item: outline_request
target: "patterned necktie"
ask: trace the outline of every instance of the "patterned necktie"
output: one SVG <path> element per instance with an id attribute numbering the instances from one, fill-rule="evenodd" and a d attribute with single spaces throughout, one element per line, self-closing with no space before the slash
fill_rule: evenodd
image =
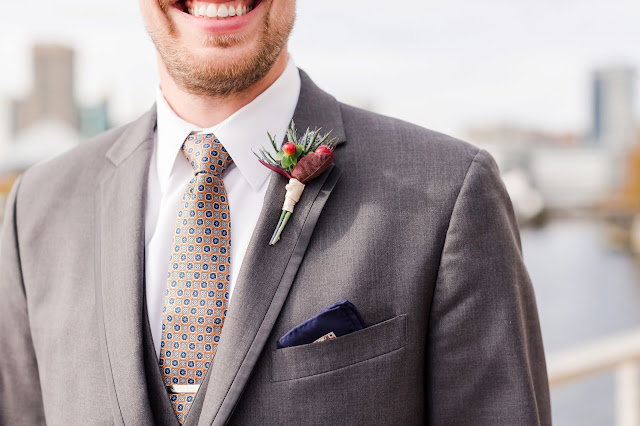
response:
<path id="1" fill-rule="evenodd" d="M 225 188 L 221 177 L 232 159 L 218 140 L 211 134 L 189 135 L 181 149 L 196 173 L 184 195 L 181 207 L 178 213 L 163 313 L 160 364 L 165 385 L 170 395 L 170 400 L 179 421 L 183 423 L 200 384 L 214 357 L 228 306 L 228 288 L 230 280 L 230 224 L 228 203 Z"/>

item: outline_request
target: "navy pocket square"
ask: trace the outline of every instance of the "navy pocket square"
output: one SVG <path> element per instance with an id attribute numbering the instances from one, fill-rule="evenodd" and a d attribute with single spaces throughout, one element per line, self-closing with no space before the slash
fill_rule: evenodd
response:
<path id="1" fill-rule="evenodd" d="M 327 336 L 332 336 L 327 338 L 339 337 L 365 328 L 364 322 L 355 306 L 347 300 L 343 300 L 330 306 L 315 316 L 309 319 L 292 329 L 279 339 L 277 343 L 277 349 L 296 346 L 312 343 Z"/>

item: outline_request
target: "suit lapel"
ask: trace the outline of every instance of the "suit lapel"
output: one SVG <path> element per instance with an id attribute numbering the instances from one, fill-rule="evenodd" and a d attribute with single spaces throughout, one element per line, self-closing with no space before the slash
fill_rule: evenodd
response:
<path id="1" fill-rule="evenodd" d="M 108 151 L 107 156 L 113 166 L 112 173 L 101 183 L 96 195 L 96 273 L 98 321 L 104 335 L 102 355 L 115 420 L 117 424 L 151 424 L 153 418 L 148 397 L 144 361 L 143 331 L 144 327 L 144 218 L 148 168 L 152 149 L 155 114 L 155 108 L 129 126 Z"/>
<path id="2" fill-rule="evenodd" d="M 197 407 L 201 410 L 198 425 L 221 425 L 227 422 L 243 391 L 285 301 L 302 260 L 321 212 L 341 173 L 339 167 L 333 166 L 313 181 L 308 183 L 280 240 L 275 246 L 269 246 L 268 242 L 278 221 L 284 198 L 287 179 L 277 174 L 272 174 L 262 210 L 242 265 L 225 322 L 214 362 L 208 372 L 207 384 L 204 395 L 199 394 L 197 399 L 205 397 Z M 326 131 L 333 129 L 333 134 L 341 142 L 345 141 L 340 108 L 336 100 L 316 87 L 306 75 L 301 71 L 302 87 L 294 118 L 298 129 L 321 127 Z M 188 417 L 188 424 L 193 424 L 198 416 Z"/>

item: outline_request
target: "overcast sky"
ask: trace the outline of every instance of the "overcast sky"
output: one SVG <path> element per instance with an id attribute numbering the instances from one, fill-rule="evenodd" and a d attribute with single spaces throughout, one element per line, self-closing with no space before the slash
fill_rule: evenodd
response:
<path id="1" fill-rule="evenodd" d="M 621 65 L 640 66 L 640 3 L 636 0 L 439 0 L 383 1 L 375 0 L 299 0 L 298 18 L 290 46 L 294 60 L 322 87 L 343 100 L 461 137 L 467 125 L 511 123 L 554 130 L 582 131 L 589 126 L 590 74 L 594 68 Z M 83 103 L 95 102 L 103 96 L 110 96 L 112 112 L 118 124 L 133 119 L 151 105 L 157 80 L 153 47 L 142 25 L 136 0 L 23 0 L 4 5 L 0 20 L 0 53 L 3 65 L 0 75 L 0 97 L 22 96 L 31 85 L 30 45 L 39 41 L 64 43 L 77 49 L 77 99 Z"/>

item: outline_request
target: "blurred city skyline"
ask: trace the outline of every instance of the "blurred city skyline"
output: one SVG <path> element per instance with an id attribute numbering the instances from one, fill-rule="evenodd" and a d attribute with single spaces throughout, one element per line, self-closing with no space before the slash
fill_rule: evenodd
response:
<path id="1" fill-rule="evenodd" d="M 640 39 L 640 3 L 624 0 L 603 1 L 517 2 L 495 0 L 479 3 L 457 0 L 444 3 L 409 1 L 395 12 L 384 2 L 353 0 L 346 2 L 327 0 L 320 2 L 298 1 L 298 17 L 289 49 L 298 66 L 306 70 L 318 84 L 342 100 L 462 138 L 466 137 L 468 128 L 482 124 L 510 124 L 553 131 L 582 133 L 590 131 L 592 71 L 612 67 L 637 67 L 640 63 L 640 51 L 634 41 Z M 117 126 L 131 120 L 151 106 L 157 83 L 154 48 L 143 27 L 136 2 L 128 0 L 94 0 L 90 6 L 78 0 L 61 0 L 54 2 L 28 0 L 6 5 L 6 12 L 0 16 L 0 55 L 12 65 L 4 68 L 0 84 L 0 100 L 25 97 L 31 88 L 31 46 L 43 42 L 66 45 L 76 51 L 76 99 L 80 104 L 96 105 L 108 98 L 110 115 Z M 15 17 L 25 10 L 30 10 L 28 24 Z"/>

